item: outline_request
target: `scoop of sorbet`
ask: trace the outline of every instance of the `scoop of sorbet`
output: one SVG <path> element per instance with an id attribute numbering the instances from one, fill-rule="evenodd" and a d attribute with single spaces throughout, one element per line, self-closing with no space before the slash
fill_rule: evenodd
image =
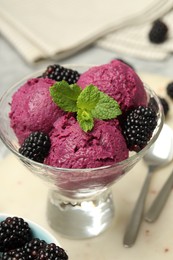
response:
<path id="1" fill-rule="evenodd" d="M 65 168 L 92 168 L 109 165 L 118 162 L 128 158 L 128 151 L 125 140 L 121 133 L 119 124 L 118 120 L 111 120 L 107 121 L 97 120 L 95 122 L 94 128 L 89 132 L 84 132 L 80 127 L 77 121 L 73 116 L 68 114 L 61 117 L 54 123 L 54 127 L 50 134 L 51 144 L 51 148 L 48 156 L 45 160 L 46 164 L 53 166 Z"/>
<path id="2" fill-rule="evenodd" d="M 11 121 L 11 125 L 18 139 L 20 144 L 23 143 L 24 139 L 33 131 L 42 131 L 48 133 L 52 128 L 53 124 L 57 119 L 60 116 L 65 113 L 53 102 L 49 92 L 49 87 L 53 85 L 56 82 L 50 79 L 37 78 L 29 80 L 22 86 L 18 90 L 13 96 L 11 106 L 11 111 L 9 115 Z"/>
<path id="3" fill-rule="evenodd" d="M 110 63 L 90 68 L 90 69 L 82 74 L 81 75 L 77 83 L 77 84 L 83 88 L 91 84 L 92 84 L 98 87 L 100 91 L 104 92 L 116 100 L 119 104 L 122 111 L 124 112 L 131 108 L 136 107 L 140 105 L 144 105 L 145 106 L 147 102 L 147 98 L 143 83 L 139 77 L 133 69 L 124 63 L 118 60 L 114 60 L 110 62 Z"/>

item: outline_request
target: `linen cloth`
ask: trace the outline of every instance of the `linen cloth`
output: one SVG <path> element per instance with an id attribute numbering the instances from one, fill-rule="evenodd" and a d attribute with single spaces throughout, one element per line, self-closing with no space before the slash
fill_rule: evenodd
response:
<path id="1" fill-rule="evenodd" d="M 163 60 L 167 58 L 173 54 L 173 9 L 170 12 L 162 17 L 162 21 L 167 25 L 168 29 L 168 34 L 167 38 L 164 42 L 159 44 L 155 44 L 150 42 L 148 36 L 152 26 L 152 22 L 149 22 L 142 24 L 125 28 L 121 30 L 119 30 L 114 33 L 109 34 L 101 39 L 97 42 L 98 46 L 120 53 L 129 55 L 146 60 Z"/>
<path id="2" fill-rule="evenodd" d="M 37 62 L 38 60 L 47 58 L 60 59 L 65 58 L 77 52 L 86 46 L 92 43 L 96 43 L 105 48 L 118 50 L 122 51 L 131 52 L 131 47 L 126 49 L 126 44 L 123 39 L 123 37 L 127 38 L 127 30 L 134 31 L 136 25 L 146 26 L 146 23 L 158 18 L 168 13 L 173 6 L 173 0 L 121 0 L 75 0 L 71 1 L 63 0 L 13 0 L 0 0 L 0 31 L 17 50 L 27 62 L 32 63 Z M 124 50 L 120 50 L 121 45 Z M 122 35 L 117 35 L 122 32 Z M 122 40 L 124 43 L 122 46 Z"/>

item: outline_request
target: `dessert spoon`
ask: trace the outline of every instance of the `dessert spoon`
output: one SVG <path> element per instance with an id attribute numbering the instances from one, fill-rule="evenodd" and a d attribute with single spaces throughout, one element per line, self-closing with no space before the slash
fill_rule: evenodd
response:
<path id="1" fill-rule="evenodd" d="M 173 186 L 173 171 L 172 171 L 168 178 L 163 185 L 160 191 L 151 205 L 149 209 L 145 215 L 145 220 L 148 222 L 154 222 L 159 216 L 168 198 Z"/>
<path id="2" fill-rule="evenodd" d="M 140 225 L 142 221 L 145 203 L 146 198 L 151 180 L 152 175 L 155 171 L 157 169 L 169 163 L 173 158 L 173 132 L 171 128 L 166 124 L 164 124 L 160 134 L 156 141 L 150 148 L 144 157 L 143 156 L 144 161 L 148 167 L 148 171 L 145 180 L 138 198 L 134 208 L 131 215 L 129 222 L 125 231 L 125 233 L 123 243 L 125 247 L 130 247 L 135 243 L 138 233 Z"/>

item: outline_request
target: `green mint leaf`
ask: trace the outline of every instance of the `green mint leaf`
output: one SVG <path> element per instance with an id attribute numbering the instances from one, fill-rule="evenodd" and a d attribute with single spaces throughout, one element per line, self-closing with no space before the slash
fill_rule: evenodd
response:
<path id="1" fill-rule="evenodd" d="M 92 129 L 94 126 L 94 120 L 90 112 L 91 111 L 80 109 L 78 109 L 77 114 L 77 121 L 78 121 L 81 128 L 86 132 L 92 130 Z"/>
<path id="2" fill-rule="evenodd" d="M 50 88 L 50 93 L 54 102 L 62 109 L 65 111 L 72 112 L 77 112 L 77 101 L 78 97 L 82 91 L 82 89 L 77 85 L 75 84 L 69 85 L 66 81 L 62 80 L 64 81 L 57 82 L 52 86 Z"/>
<path id="3" fill-rule="evenodd" d="M 100 96 L 100 92 L 97 87 L 94 86 L 94 85 L 90 85 L 88 86 L 84 89 L 82 91 L 78 97 L 77 102 L 77 107 L 81 109 L 86 109 L 90 111 L 91 110 L 95 107 L 99 100 Z"/>
<path id="4" fill-rule="evenodd" d="M 91 112 L 93 117 L 99 119 L 103 120 L 116 118 L 117 116 L 122 114 L 121 110 L 118 103 L 112 98 L 106 94 L 102 92 L 100 92 L 100 98 L 98 102 L 94 108 L 93 108 Z"/>
<path id="5" fill-rule="evenodd" d="M 98 90 L 97 86 L 91 85 L 87 86 L 82 90 L 77 84 L 73 84 L 69 85 L 66 81 L 62 80 L 64 81 L 56 82 L 50 89 L 50 93 L 54 102 L 63 110 L 69 112 L 77 112 L 77 119 L 81 128 L 86 132 L 91 130 L 94 126 L 94 118 L 104 120 L 111 119 L 115 118 L 122 113 L 118 104 L 114 99 L 110 97 L 106 94 Z"/>

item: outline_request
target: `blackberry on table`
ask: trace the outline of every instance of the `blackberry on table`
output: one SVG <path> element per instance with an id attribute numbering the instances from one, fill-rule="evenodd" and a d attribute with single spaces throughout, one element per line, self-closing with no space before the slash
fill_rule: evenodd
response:
<path id="1" fill-rule="evenodd" d="M 165 117 L 166 117 L 169 111 L 169 105 L 166 99 L 162 97 L 160 97 L 158 96 L 159 99 L 162 105 Z"/>
<path id="2" fill-rule="evenodd" d="M 162 21 L 158 19 L 159 20 L 154 21 L 153 25 L 150 31 L 148 37 L 149 35 L 149 40 L 153 43 L 157 43 L 157 44 L 161 43 L 165 41 L 167 37 L 168 29 L 167 25 Z"/>
<path id="3" fill-rule="evenodd" d="M 168 95 L 172 100 L 173 98 L 173 82 L 172 82 L 168 83 L 168 85 L 166 86 L 166 90 Z"/>
<path id="4" fill-rule="evenodd" d="M 152 135 L 153 131 L 155 128 L 157 124 L 157 117 L 155 111 L 149 108 L 150 107 L 139 106 L 128 113 L 122 124 L 123 135 L 124 135 L 127 145 L 127 146 L 129 150 L 138 152 L 146 146 Z"/>
<path id="5" fill-rule="evenodd" d="M 80 74 L 79 75 L 78 71 L 67 68 L 64 67 L 58 64 L 54 64 L 47 67 L 46 71 L 44 72 L 42 76 L 45 78 L 49 78 L 54 80 L 56 81 L 60 81 L 64 80 L 68 82 L 69 84 L 73 84 L 77 82 L 79 78 Z"/>
<path id="6" fill-rule="evenodd" d="M 45 160 L 44 159 L 48 154 L 51 144 L 50 139 L 48 135 L 42 132 L 36 131 L 37 132 L 32 132 L 25 140 L 21 147 L 19 149 L 19 153 L 28 158 L 41 163 Z"/>
<path id="7" fill-rule="evenodd" d="M 9 217 L 4 220 L 0 222 L 0 251 L 3 252 L 19 247 L 21 247 L 26 243 L 31 240 L 32 236 L 32 233 L 30 228 L 27 222 L 25 222 L 22 218 L 16 217 Z"/>
<path id="8" fill-rule="evenodd" d="M 49 243 L 51 244 L 47 244 L 44 248 L 40 250 L 37 258 L 35 259 L 38 260 L 67 260 L 68 258 L 68 257 L 64 249 L 58 246 L 53 243 Z"/>

